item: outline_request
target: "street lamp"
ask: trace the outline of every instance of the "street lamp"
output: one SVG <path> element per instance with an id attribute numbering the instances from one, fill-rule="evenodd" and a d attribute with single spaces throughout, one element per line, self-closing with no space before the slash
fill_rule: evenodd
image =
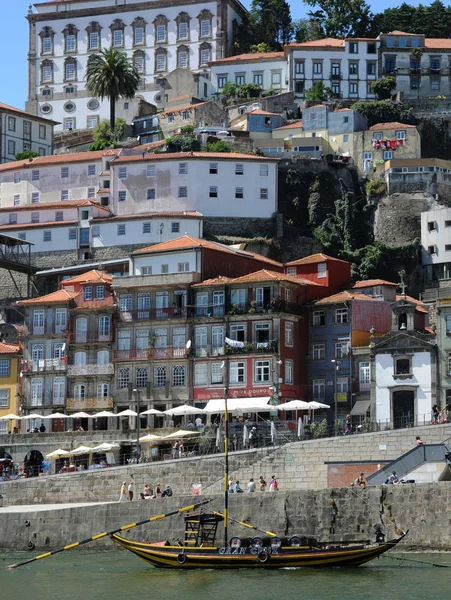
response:
<path id="1" fill-rule="evenodd" d="M 330 363 L 333 363 L 335 367 L 334 372 L 334 401 L 335 417 L 335 421 L 334 428 L 335 436 L 338 436 L 338 413 L 337 390 L 337 381 L 338 373 L 340 366 L 340 361 L 336 359 L 332 359 Z"/>
<path id="2" fill-rule="evenodd" d="M 136 419 L 137 419 L 136 423 L 137 443 L 137 464 L 139 464 L 141 452 L 141 448 L 139 439 L 140 435 L 140 390 L 136 389 L 133 389 L 133 393 L 135 394 L 136 398 L 136 405 L 137 415 Z"/>

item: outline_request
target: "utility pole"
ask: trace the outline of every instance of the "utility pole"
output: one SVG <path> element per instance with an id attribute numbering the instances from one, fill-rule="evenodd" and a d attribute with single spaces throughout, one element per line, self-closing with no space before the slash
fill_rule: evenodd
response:
<path id="1" fill-rule="evenodd" d="M 338 435 L 338 412 L 337 389 L 337 383 L 338 373 L 340 365 L 340 361 L 336 359 L 332 359 L 331 361 L 334 365 L 334 415 L 335 420 L 334 427 L 334 434 L 336 438 Z"/>
<path id="2" fill-rule="evenodd" d="M 139 439 L 140 435 L 140 390 L 134 388 L 133 393 L 135 394 L 136 400 L 136 409 L 137 413 L 136 422 L 137 444 L 137 464 L 139 464 L 141 452 L 141 448 Z"/>

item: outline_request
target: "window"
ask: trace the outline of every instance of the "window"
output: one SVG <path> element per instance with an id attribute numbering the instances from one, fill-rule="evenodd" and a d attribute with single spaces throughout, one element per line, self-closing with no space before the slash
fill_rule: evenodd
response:
<path id="1" fill-rule="evenodd" d="M 63 211 L 56 211 L 55 214 L 55 221 L 63 221 Z"/>
<path id="2" fill-rule="evenodd" d="M 218 163 L 210 163 L 209 166 L 209 173 L 212 174 L 218 174 Z"/>
<path id="3" fill-rule="evenodd" d="M 127 167 L 119 167 L 118 175 L 119 179 L 126 179 L 127 177 Z"/>
<path id="4" fill-rule="evenodd" d="M 73 34 L 66 34 L 65 39 L 65 51 L 67 52 L 74 51 L 76 48 L 76 36 Z"/>
<path id="5" fill-rule="evenodd" d="M 88 176 L 95 176 L 96 174 L 96 166 L 95 164 L 91 164 L 89 165 L 88 166 Z"/>
<path id="6" fill-rule="evenodd" d="M 349 388 L 348 379 L 343 377 L 344 378 L 337 378 L 337 388 L 336 390 L 337 394 L 347 394 Z"/>
<path id="7" fill-rule="evenodd" d="M 393 157 L 393 152 L 391 151 L 384 151 L 383 156 L 384 160 L 391 160 Z"/>
<path id="8" fill-rule="evenodd" d="M 271 372 L 270 365 L 270 360 L 256 360 L 254 367 L 254 379 L 255 383 L 266 383 L 272 381 L 270 376 Z"/>
<path id="9" fill-rule="evenodd" d="M 167 264 L 162 264 L 160 270 L 160 271 L 162 274 L 170 272 L 169 271 L 169 265 Z"/>
<path id="10" fill-rule="evenodd" d="M 40 176 L 39 174 L 39 170 L 33 170 L 32 172 L 32 176 L 31 180 L 34 181 L 39 181 Z"/>
<path id="11" fill-rule="evenodd" d="M 372 42 L 368 42 L 367 45 L 367 53 L 370 54 L 376 54 L 377 50 L 376 45 L 376 43 Z"/>
<path id="12" fill-rule="evenodd" d="M 166 37 L 166 26 L 164 25 L 158 25 L 156 28 L 156 41 L 159 42 L 165 41 Z"/>
<path id="13" fill-rule="evenodd" d="M 113 31 L 113 41 L 112 45 L 115 47 L 122 46 L 123 44 L 123 30 L 121 29 L 117 29 Z"/>
<path id="14" fill-rule="evenodd" d="M 43 233 L 43 241 L 46 242 L 50 242 L 52 239 L 52 235 L 50 230 L 45 230 Z"/>
<path id="15" fill-rule="evenodd" d="M 177 53 L 178 63 L 178 67 L 183 68 L 187 67 L 188 65 L 188 52 L 179 49 Z"/>
<path id="16" fill-rule="evenodd" d="M 14 141 L 10 140 L 8 140 L 8 154 L 11 155 L 15 156 L 16 152 L 16 145 Z"/>
<path id="17" fill-rule="evenodd" d="M 188 39 L 188 23 L 184 22 L 182 22 L 178 24 L 178 39 Z"/>
<path id="18" fill-rule="evenodd" d="M 8 377 L 10 374 L 10 359 L 4 359 L 0 360 L 0 377 Z"/>
<path id="19" fill-rule="evenodd" d="M 166 367 L 164 366 L 159 366 L 161 367 L 156 367 L 154 370 L 154 387 L 160 388 L 165 386 L 166 380 Z"/>
<path id="20" fill-rule="evenodd" d="M 178 263 L 178 272 L 189 272 L 189 262 L 181 262 L 183 263 Z"/>
<path id="21" fill-rule="evenodd" d="M 24 241 L 26 240 L 26 234 L 24 233 L 18 233 L 18 238 Z"/>
<path id="22" fill-rule="evenodd" d="M 319 263 L 317 269 L 317 274 L 318 278 L 326 278 L 327 276 L 327 263 Z"/>
<path id="23" fill-rule="evenodd" d="M 186 111 L 182 111 L 181 115 L 182 119 L 182 120 L 186 120 L 190 117 L 188 117 L 188 112 Z"/>
<path id="24" fill-rule="evenodd" d="M 348 341 L 343 341 L 335 343 L 335 358 L 345 358 L 348 354 Z"/>
<path id="25" fill-rule="evenodd" d="M 178 189 L 178 197 L 181 198 L 187 198 L 187 187 L 185 186 L 180 186 Z"/>
<path id="26" fill-rule="evenodd" d="M 295 61 L 295 74 L 298 75 L 304 75 L 304 62 L 302 61 Z"/>
<path id="27" fill-rule="evenodd" d="M 269 168 L 267 164 L 261 164 L 260 167 L 260 176 L 268 176 L 269 172 Z"/>
<path id="28" fill-rule="evenodd" d="M 144 42 L 144 28 L 142 27 L 136 27 L 134 30 L 134 44 L 136 45 L 145 43 Z"/>
<path id="29" fill-rule="evenodd" d="M 245 362 L 230 362 L 229 373 L 229 380 L 231 384 L 236 384 L 245 383 Z"/>
<path id="30" fill-rule="evenodd" d="M 186 163 L 179 163 L 179 175 L 184 175 L 188 173 L 188 164 Z"/>
<path id="31" fill-rule="evenodd" d="M 87 193 L 88 199 L 92 199 L 96 197 L 96 192 L 94 187 L 90 187 L 89 189 L 88 187 L 88 195 Z"/>
<path id="32" fill-rule="evenodd" d="M 359 392 L 370 391 L 370 362 L 359 362 Z"/>
<path id="33" fill-rule="evenodd" d="M 149 378 L 149 372 L 147 367 L 139 367 L 137 368 L 136 369 L 136 387 L 141 389 L 147 387 L 148 382 Z"/>
<path id="34" fill-rule="evenodd" d="M 394 72 L 396 68 L 396 61 L 395 57 L 386 57 L 385 60 L 385 72 L 386 74 L 390 74 Z"/>
<path id="35" fill-rule="evenodd" d="M 323 400 L 325 397 L 325 380 L 323 379 L 314 379 L 312 383 L 313 395 L 313 399 L 316 400 Z"/>
<path id="36" fill-rule="evenodd" d="M 184 387 L 185 385 L 185 367 L 182 365 L 175 365 L 172 370 L 172 386 L 175 387 Z"/>
<path id="37" fill-rule="evenodd" d="M 217 198 L 218 196 L 218 188 L 215 186 L 210 186 L 209 191 L 209 197 L 212 198 Z"/>
<path id="38" fill-rule="evenodd" d="M 244 85 L 245 83 L 245 75 L 238 75 L 238 73 L 235 77 L 235 81 L 236 85 Z"/>
<path id="39" fill-rule="evenodd" d="M 211 34 L 211 24 L 210 20 L 204 19 L 206 20 L 201 20 L 200 25 L 200 36 L 203 37 L 209 37 Z"/>
<path id="40" fill-rule="evenodd" d="M 92 286 L 85 286 L 84 289 L 84 299 L 85 301 L 89 301 L 93 299 L 93 290 Z"/>
<path id="41" fill-rule="evenodd" d="M 123 389 L 128 387 L 130 382 L 130 368 L 128 367 L 123 367 L 125 368 L 121 368 L 118 370 L 117 379 L 117 385 L 118 389 Z"/>
<path id="42" fill-rule="evenodd" d="M 338 324 L 343 324 L 348 322 L 348 309 L 346 308 L 335 309 L 335 322 Z"/>
<path id="43" fill-rule="evenodd" d="M 126 191 L 122 190 L 123 191 L 119 191 L 118 196 L 118 200 L 119 202 L 123 202 L 126 201 L 126 197 L 127 195 Z"/>
<path id="44" fill-rule="evenodd" d="M 224 372 L 223 363 L 211 363 L 211 384 L 223 384 L 224 378 Z"/>
<path id="45" fill-rule="evenodd" d="M 43 379 L 33 379 L 31 383 L 31 406 L 38 406 L 42 404 L 43 388 Z"/>
<path id="46" fill-rule="evenodd" d="M 334 77 L 340 76 L 340 63 L 332 63 L 331 68 L 331 75 Z"/>
<path id="47" fill-rule="evenodd" d="M 194 385 L 199 386 L 208 384 L 208 365 L 205 363 L 196 363 L 194 367 Z"/>
<path id="48" fill-rule="evenodd" d="M 349 140 L 349 135 L 343 135 L 343 143 L 347 143 Z"/>
<path id="49" fill-rule="evenodd" d="M 356 83 L 350 83 L 349 86 L 349 91 L 350 95 L 357 95 L 358 91 L 358 84 Z"/>
<path id="50" fill-rule="evenodd" d="M 226 84 L 228 80 L 227 76 L 218 76 L 217 80 L 218 84 L 218 89 L 223 89 L 223 88 Z"/>
<path id="51" fill-rule="evenodd" d="M 69 200 L 69 191 L 67 190 L 62 190 L 61 193 L 61 201 L 64 201 Z"/>
<path id="52" fill-rule="evenodd" d="M 40 214 L 36 212 L 32 212 L 34 213 L 31 213 L 31 222 L 34 223 L 39 223 L 40 219 Z"/>
<path id="53" fill-rule="evenodd" d="M 376 64 L 374 63 L 367 63 L 367 75 L 370 76 L 375 76 L 376 74 Z"/>
<path id="54" fill-rule="evenodd" d="M 9 217 L 9 224 L 16 224 L 17 222 L 17 214 L 10 214 Z"/>
<path id="55" fill-rule="evenodd" d="M 435 71 L 439 71 L 440 69 L 440 58 L 438 57 L 431 57 L 430 60 L 430 69 Z"/>
<path id="56" fill-rule="evenodd" d="M 69 167 L 62 167 L 61 170 L 61 178 L 68 178 L 69 176 Z"/>
<path id="57" fill-rule="evenodd" d="M 126 225 L 124 224 L 119 224 L 117 227 L 117 235 L 119 236 L 126 235 Z"/>
<path id="58" fill-rule="evenodd" d="M 150 234 L 151 232 L 151 222 L 146 222 L 142 224 L 144 225 L 143 226 L 142 230 L 143 234 Z"/>
<path id="59" fill-rule="evenodd" d="M 91 32 L 89 35 L 89 49 L 97 49 L 99 46 L 99 33 L 97 32 Z"/>
<path id="60" fill-rule="evenodd" d="M 43 37 L 42 40 L 42 53 L 51 53 L 52 51 L 52 37 Z"/>
<path id="61" fill-rule="evenodd" d="M 396 130 L 395 133 L 396 139 L 400 139 L 405 140 L 406 138 L 406 131 L 404 130 Z"/>
<path id="62" fill-rule="evenodd" d="M 313 360 L 325 360 L 326 356 L 326 348 L 324 343 L 320 343 L 322 344 L 313 344 L 312 349 L 312 356 Z"/>
<path id="63" fill-rule="evenodd" d="M 63 126 L 64 130 L 69 131 L 73 130 L 75 127 L 75 118 L 64 118 L 63 121 Z"/>
<path id="64" fill-rule="evenodd" d="M 253 83 L 262 87 L 263 85 L 263 75 L 259 73 L 254 73 L 253 78 Z"/>
<path id="65" fill-rule="evenodd" d="M 358 75 L 358 63 L 357 63 L 351 62 L 353 63 L 349 63 L 349 75 Z"/>
<path id="66" fill-rule="evenodd" d="M 430 246 L 428 246 L 428 253 L 432 255 L 436 254 L 436 246 L 434 245 Z"/>
<path id="67" fill-rule="evenodd" d="M 70 230 L 69 228 L 69 240 L 76 240 L 77 238 L 77 230 L 75 228 L 71 228 Z"/>
<path id="68" fill-rule="evenodd" d="M 244 191 L 242 187 L 239 187 L 235 188 L 235 198 L 239 199 L 243 199 L 244 197 Z"/>
<path id="69" fill-rule="evenodd" d="M 172 115 L 168 115 L 168 124 L 169 124 L 173 123 L 174 120 L 174 116 Z"/>
<path id="70" fill-rule="evenodd" d="M 104 299 L 104 286 L 96 286 L 96 299 Z"/>
<path id="71" fill-rule="evenodd" d="M 147 191 L 147 200 L 155 200 L 156 196 L 155 188 L 148 188 Z"/>
<path id="72" fill-rule="evenodd" d="M 437 231 L 437 223 L 434 221 L 430 222 L 428 222 L 428 232 Z"/>
<path id="73" fill-rule="evenodd" d="M 171 233 L 179 233 L 180 231 L 180 222 L 171 222 Z"/>
<path id="74" fill-rule="evenodd" d="M 42 73 L 41 82 L 43 83 L 47 82 L 51 82 L 53 78 L 53 66 L 51 65 L 46 64 L 42 66 Z"/>
<path id="75" fill-rule="evenodd" d="M 156 175 L 156 165 L 154 164 L 150 164 L 148 165 L 147 166 L 147 177 L 155 177 Z"/>
<path id="76" fill-rule="evenodd" d="M 409 375 L 411 372 L 411 362 L 410 358 L 397 358 L 399 359 L 395 359 L 395 375 Z"/>
<path id="77" fill-rule="evenodd" d="M 293 346 L 293 323 L 287 323 L 289 322 L 285 323 L 285 345 L 288 346 Z"/>
<path id="78" fill-rule="evenodd" d="M 313 73 L 316 74 L 322 74 L 322 62 L 313 62 Z"/>
<path id="79" fill-rule="evenodd" d="M 13 200 L 13 205 L 16 206 L 20 205 L 20 195 L 14 195 Z"/>
<path id="80" fill-rule="evenodd" d="M 286 359 L 285 362 L 285 383 L 288 384 L 293 384 L 293 361 L 290 359 Z"/>
<path id="81" fill-rule="evenodd" d="M 1 389 L 0 392 L 0 408 L 8 408 L 9 406 L 9 390 L 7 389 Z M 7 433 L 7 429 L 6 431 L 1 433 Z"/>
<path id="82" fill-rule="evenodd" d="M 349 53 L 356 54 L 358 53 L 358 43 L 356 42 L 350 42 L 349 47 Z"/>
<path id="83" fill-rule="evenodd" d="M 156 57 L 156 69 L 157 71 L 161 71 L 165 70 L 166 64 L 166 54 L 157 54 Z M 169 121 L 169 116 L 168 118 L 168 123 Z"/>
<path id="84" fill-rule="evenodd" d="M 107 383 L 98 383 L 97 386 L 97 398 L 105 398 L 109 397 L 109 384 Z"/>
<path id="85" fill-rule="evenodd" d="M 8 119 L 8 131 L 15 132 L 16 130 L 16 118 L 14 117 L 9 116 Z"/>
<path id="86" fill-rule="evenodd" d="M 72 80 L 76 78 L 76 67 L 75 63 L 71 60 L 70 62 L 66 62 L 65 65 L 65 79 L 68 80 Z M 69 113 L 69 109 L 67 109 L 68 111 Z"/>

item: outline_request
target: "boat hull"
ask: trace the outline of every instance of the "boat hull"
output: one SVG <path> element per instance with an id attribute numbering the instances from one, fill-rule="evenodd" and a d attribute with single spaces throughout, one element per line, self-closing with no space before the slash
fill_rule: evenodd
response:
<path id="1" fill-rule="evenodd" d="M 130 541 L 114 533 L 111 537 L 114 542 L 156 567 L 165 568 L 190 569 L 228 569 L 251 568 L 270 569 L 289 568 L 318 568 L 358 566 L 376 558 L 394 547 L 405 535 L 387 542 L 366 545 L 340 546 L 330 546 L 315 548 L 303 547 L 261 548 L 214 548 L 167 546 L 165 542 L 151 544 Z"/>

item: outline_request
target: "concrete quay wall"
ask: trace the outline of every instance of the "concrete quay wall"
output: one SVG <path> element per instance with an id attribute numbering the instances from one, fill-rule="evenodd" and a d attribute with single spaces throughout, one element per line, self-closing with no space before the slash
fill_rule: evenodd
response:
<path id="1" fill-rule="evenodd" d="M 264 530 L 270 530 L 280 535 L 305 534 L 313 535 L 320 540 L 368 539 L 374 542 L 373 525 L 381 522 L 380 511 L 387 517 L 383 522 L 387 538 L 395 537 L 394 524 L 403 529 L 409 529 L 409 535 L 399 548 L 406 550 L 426 550 L 451 551 L 451 530 L 449 523 L 451 496 L 451 482 L 420 485 L 387 486 L 355 489 L 345 488 L 316 491 L 275 492 L 235 495 L 230 496 L 230 516 L 250 523 Z M 23 511 L 19 509 L 0 509 L 0 551 L 17 551 L 26 550 L 30 541 L 38 552 L 53 549 L 90 537 L 94 534 L 115 529 L 122 525 L 135 522 L 191 504 L 195 500 L 188 496 L 166 499 L 105 504 L 46 510 L 30 507 Z M 132 529 L 123 535 L 139 541 L 183 538 L 184 522 L 179 515 Z M 114 545 L 108 537 L 83 547 L 97 549 L 111 549 Z M 253 534 L 237 525 L 230 525 L 228 536 Z M 218 494 L 207 507 L 217 511 L 222 509 L 222 497 Z M 218 542 L 222 545 L 223 533 L 221 525 L 218 530 Z"/>

